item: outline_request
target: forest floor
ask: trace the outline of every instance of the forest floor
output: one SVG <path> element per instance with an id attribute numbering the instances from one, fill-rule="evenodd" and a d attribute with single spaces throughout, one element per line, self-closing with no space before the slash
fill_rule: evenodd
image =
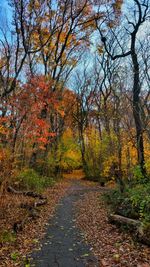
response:
<path id="1" fill-rule="evenodd" d="M 72 175 L 60 182 L 52 188 L 48 189 L 45 193 L 48 198 L 48 204 L 42 207 L 40 212 L 40 216 L 36 221 L 32 221 L 26 225 L 24 229 L 15 237 L 14 242 L 3 242 L 0 248 L 0 266 L 3 267 L 23 266 L 28 267 L 85 267 L 83 266 L 92 267 L 146 267 L 150 266 L 150 248 L 133 241 L 129 233 L 123 232 L 116 227 L 108 222 L 107 215 L 107 210 L 100 195 L 107 189 L 101 187 L 97 184 L 78 179 Z M 11 212 L 14 207 L 13 202 L 16 206 L 22 199 L 16 201 L 12 201 L 9 207 L 7 207 L 2 223 L 7 229 L 11 228 L 14 217 L 18 214 L 16 209 L 15 215 Z M 7 211 L 9 211 L 9 220 L 5 221 L 8 215 Z"/>

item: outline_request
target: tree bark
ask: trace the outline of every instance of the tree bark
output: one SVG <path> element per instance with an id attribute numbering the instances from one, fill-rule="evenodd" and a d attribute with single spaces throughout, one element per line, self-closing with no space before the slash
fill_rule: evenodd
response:
<path id="1" fill-rule="evenodd" d="M 133 66 L 133 73 L 134 77 L 133 86 L 133 114 L 135 123 L 136 131 L 137 146 L 138 158 L 138 163 L 141 169 L 142 174 L 145 176 L 146 174 L 145 163 L 144 154 L 144 150 L 143 131 L 143 127 L 141 119 L 140 99 L 140 93 L 141 89 L 140 85 L 140 81 L 139 64 L 136 52 L 135 46 L 136 36 L 136 32 L 133 32 L 132 36 L 131 45 L 131 55 Z"/>

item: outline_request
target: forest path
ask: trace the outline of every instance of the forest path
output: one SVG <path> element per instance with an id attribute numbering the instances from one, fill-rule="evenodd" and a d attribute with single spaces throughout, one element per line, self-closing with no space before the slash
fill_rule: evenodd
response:
<path id="1" fill-rule="evenodd" d="M 79 180 L 72 180 L 71 185 L 68 190 L 68 193 L 59 203 L 54 216 L 50 221 L 47 228 L 47 232 L 41 244 L 41 250 L 33 252 L 31 256 L 33 259 L 30 266 L 43 267 L 83 267 L 85 266 L 94 267 L 98 266 L 98 261 L 93 255 L 89 245 L 84 243 L 83 238 L 83 234 L 76 228 L 74 216 L 75 211 L 74 208 L 74 203 L 83 197 L 85 193 L 100 190 L 99 186 L 90 187 L 85 185 Z"/>

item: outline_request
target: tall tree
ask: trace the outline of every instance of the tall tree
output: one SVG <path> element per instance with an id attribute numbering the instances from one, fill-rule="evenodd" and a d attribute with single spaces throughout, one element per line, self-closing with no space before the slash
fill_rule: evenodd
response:
<path id="1" fill-rule="evenodd" d="M 110 22 L 111 22 L 110 18 L 110 14 L 108 13 L 107 21 L 107 25 L 109 28 L 108 35 L 104 36 L 102 29 L 103 24 L 99 25 L 97 21 L 97 27 L 101 37 L 101 40 L 104 45 L 105 49 L 110 57 L 114 60 L 121 58 L 125 58 L 129 56 L 131 57 L 133 69 L 133 90 L 132 88 L 133 97 L 132 101 L 133 105 L 133 112 L 136 129 L 137 146 L 138 156 L 138 162 L 141 168 L 143 175 L 146 174 L 144 154 L 143 128 L 141 116 L 141 103 L 140 98 L 141 88 L 140 73 L 140 69 L 138 57 L 137 37 L 141 27 L 147 20 L 149 16 L 149 1 L 145 0 L 140 1 L 138 0 L 133 0 L 133 6 L 131 6 L 132 14 L 124 15 L 124 17 L 127 21 L 127 27 L 123 19 L 122 30 L 120 31 L 126 30 L 124 33 L 121 32 L 121 35 L 125 34 L 123 40 L 127 39 L 128 44 L 126 44 L 126 51 L 124 48 L 123 43 L 118 34 L 113 28 L 113 23 L 116 30 L 118 25 L 116 27 L 117 22 L 115 20 L 111 25 Z M 111 34 L 112 41 L 116 44 L 111 47 L 108 40 Z M 116 49 L 120 51 L 120 53 L 116 53 Z"/>

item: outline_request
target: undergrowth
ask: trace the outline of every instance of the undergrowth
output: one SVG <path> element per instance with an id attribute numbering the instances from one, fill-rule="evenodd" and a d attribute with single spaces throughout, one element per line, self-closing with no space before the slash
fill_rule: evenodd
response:
<path id="1" fill-rule="evenodd" d="M 16 184 L 18 184 L 19 188 L 23 189 L 24 190 L 33 190 L 37 192 L 41 192 L 44 188 L 54 185 L 55 182 L 53 178 L 51 177 L 43 176 L 41 175 L 33 169 L 26 168 L 21 171 L 16 179 Z"/>
<path id="2" fill-rule="evenodd" d="M 122 194 L 119 190 L 120 189 L 115 189 L 110 192 L 105 194 L 104 197 L 105 200 L 109 206 L 112 212 L 127 217 L 140 220 L 143 225 L 148 226 L 149 226 L 150 229 L 150 182 L 146 183 L 139 183 L 131 186 L 131 187 L 127 186 Z"/>

